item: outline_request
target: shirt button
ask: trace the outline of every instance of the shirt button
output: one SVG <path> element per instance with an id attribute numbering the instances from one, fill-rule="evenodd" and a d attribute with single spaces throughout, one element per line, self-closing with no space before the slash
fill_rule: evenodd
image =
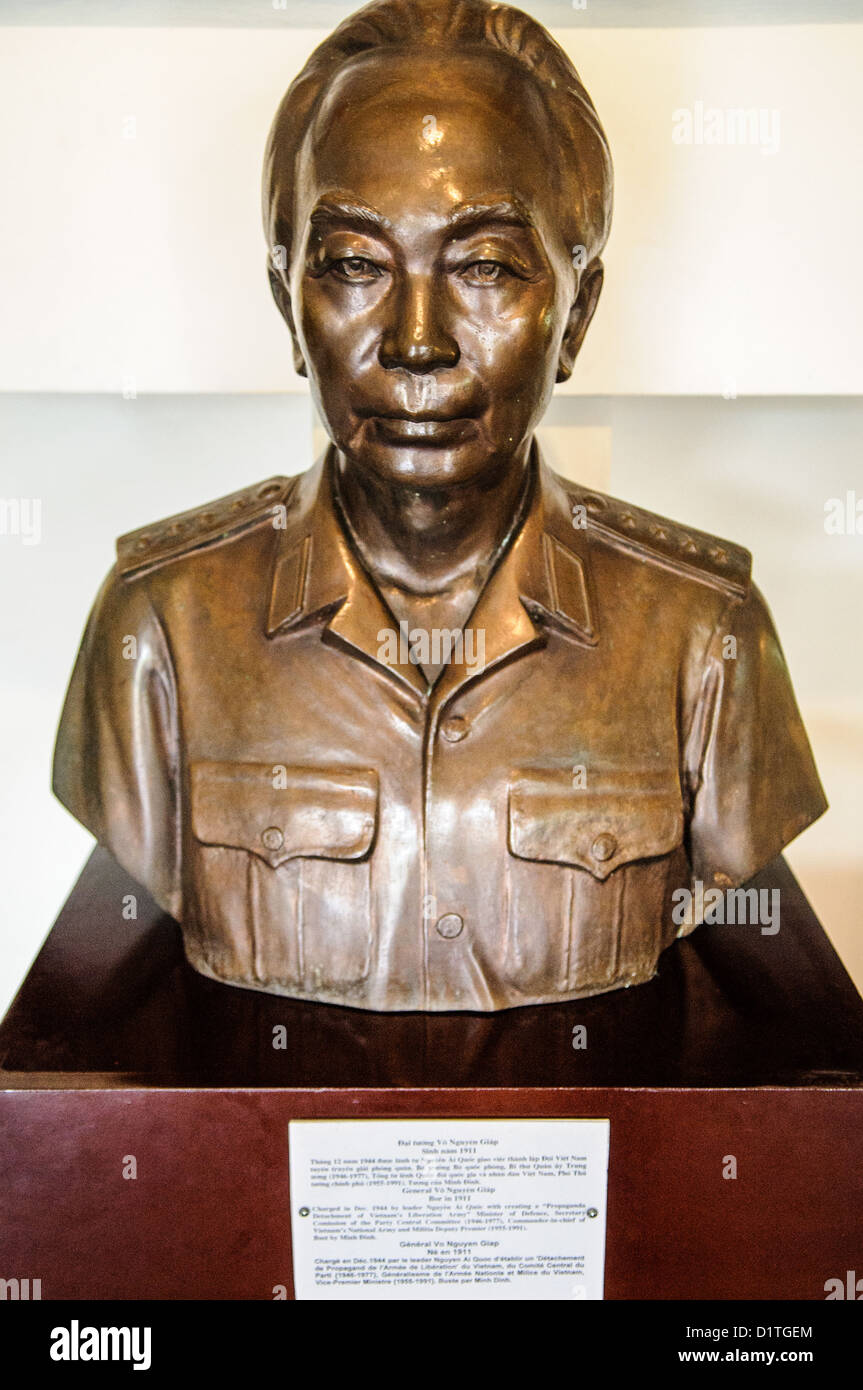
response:
<path id="1" fill-rule="evenodd" d="M 617 848 L 617 843 L 614 837 L 610 834 L 604 832 L 597 836 L 594 841 L 591 848 L 591 853 L 594 858 L 599 861 L 607 861 L 613 856 Z"/>
<path id="2" fill-rule="evenodd" d="M 284 837 L 281 831 L 276 827 L 269 827 L 263 831 L 261 836 L 262 842 L 265 848 L 270 851 L 275 851 L 281 848 L 284 843 Z"/>
<path id="3" fill-rule="evenodd" d="M 459 742 L 467 735 L 469 728 L 469 721 L 464 715 L 452 715 L 442 722 L 440 731 L 443 737 L 450 742 Z"/>
<path id="4" fill-rule="evenodd" d="M 464 924 L 461 916 L 453 913 L 443 915 L 439 918 L 436 924 L 436 929 L 439 935 L 445 939 L 452 939 L 460 935 L 463 929 Z"/>

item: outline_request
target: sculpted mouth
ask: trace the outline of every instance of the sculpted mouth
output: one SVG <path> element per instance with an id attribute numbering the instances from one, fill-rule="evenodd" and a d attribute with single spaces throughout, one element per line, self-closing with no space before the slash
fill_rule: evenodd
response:
<path id="1" fill-rule="evenodd" d="M 475 410 L 447 410 L 443 409 L 419 412 L 376 410 L 372 408 L 358 412 L 361 416 L 390 421 L 401 421 L 418 424 L 431 423 L 447 423 L 476 417 L 479 412 Z"/>
<path id="2" fill-rule="evenodd" d="M 456 444 L 470 433 L 476 416 L 438 411 L 426 411 L 419 413 L 402 412 L 369 412 L 369 426 L 379 439 L 388 444 L 438 447 Z"/>

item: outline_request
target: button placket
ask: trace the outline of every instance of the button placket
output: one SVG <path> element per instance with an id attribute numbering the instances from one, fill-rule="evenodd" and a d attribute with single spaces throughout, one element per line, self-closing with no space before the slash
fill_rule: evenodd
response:
<path id="1" fill-rule="evenodd" d="M 427 830 L 426 847 L 426 892 L 435 909 L 426 919 L 428 949 L 427 967 L 430 972 L 426 988 L 436 995 L 447 980 L 454 989 L 462 968 L 462 943 L 466 938 L 463 899 L 464 886 L 458 873 L 459 856 L 464 853 L 464 846 L 450 826 L 430 825 Z M 451 712 L 440 719 L 430 743 L 426 793 L 432 799 L 449 780 L 458 764 L 448 760 L 459 756 L 455 747 L 467 737 L 471 729 L 471 720 L 466 714 Z"/>

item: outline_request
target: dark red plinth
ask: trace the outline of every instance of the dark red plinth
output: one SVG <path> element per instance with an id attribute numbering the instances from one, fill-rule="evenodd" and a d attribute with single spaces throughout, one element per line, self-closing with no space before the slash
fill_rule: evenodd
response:
<path id="1" fill-rule="evenodd" d="M 784 861 L 777 860 L 753 884 L 781 888 L 782 926 L 775 937 L 748 926 L 702 928 L 664 954 L 658 977 L 648 985 L 586 1001 L 492 1015 L 379 1015 L 291 1001 L 215 984 L 195 974 L 184 962 L 178 929 L 100 849 L 92 856 L 0 1031 L 0 1277 L 42 1279 L 42 1298 L 272 1298 L 275 1285 L 291 1285 L 287 1121 L 299 1117 L 602 1116 L 611 1118 L 606 1298 L 824 1298 L 824 1283 L 860 1266 L 863 1243 L 863 1005 Z M 120 905 L 129 892 L 138 899 L 138 920 L 124 921 Z M 587 1049 L 572 1048 L 575 1025 L 587 1027 Z M 135 1181 L 122 1178 L 128 1154 L 138 1163 Z M 737 1179 L 722 1178 L 730 1154 L 737 1160 Z M 272 1047 L 276 1027 L 285 1028 L 286 1048 Z"/>

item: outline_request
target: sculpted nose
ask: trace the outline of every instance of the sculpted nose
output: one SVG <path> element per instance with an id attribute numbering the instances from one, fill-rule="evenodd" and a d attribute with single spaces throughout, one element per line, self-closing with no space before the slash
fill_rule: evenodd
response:
<path id="1" fill-rule="evenodd" d="M 384 368 L 401 368 L 420 373 L 458 364 L 460 353 L 456 341 L 446 330 L 441 317 L 440 291 L 436 291 L 429 278 L 417 278 L 404 285 L 400 294 L 392 298 L 392 318 L 382 335 L 379 351 L 379 359 Z"/>

